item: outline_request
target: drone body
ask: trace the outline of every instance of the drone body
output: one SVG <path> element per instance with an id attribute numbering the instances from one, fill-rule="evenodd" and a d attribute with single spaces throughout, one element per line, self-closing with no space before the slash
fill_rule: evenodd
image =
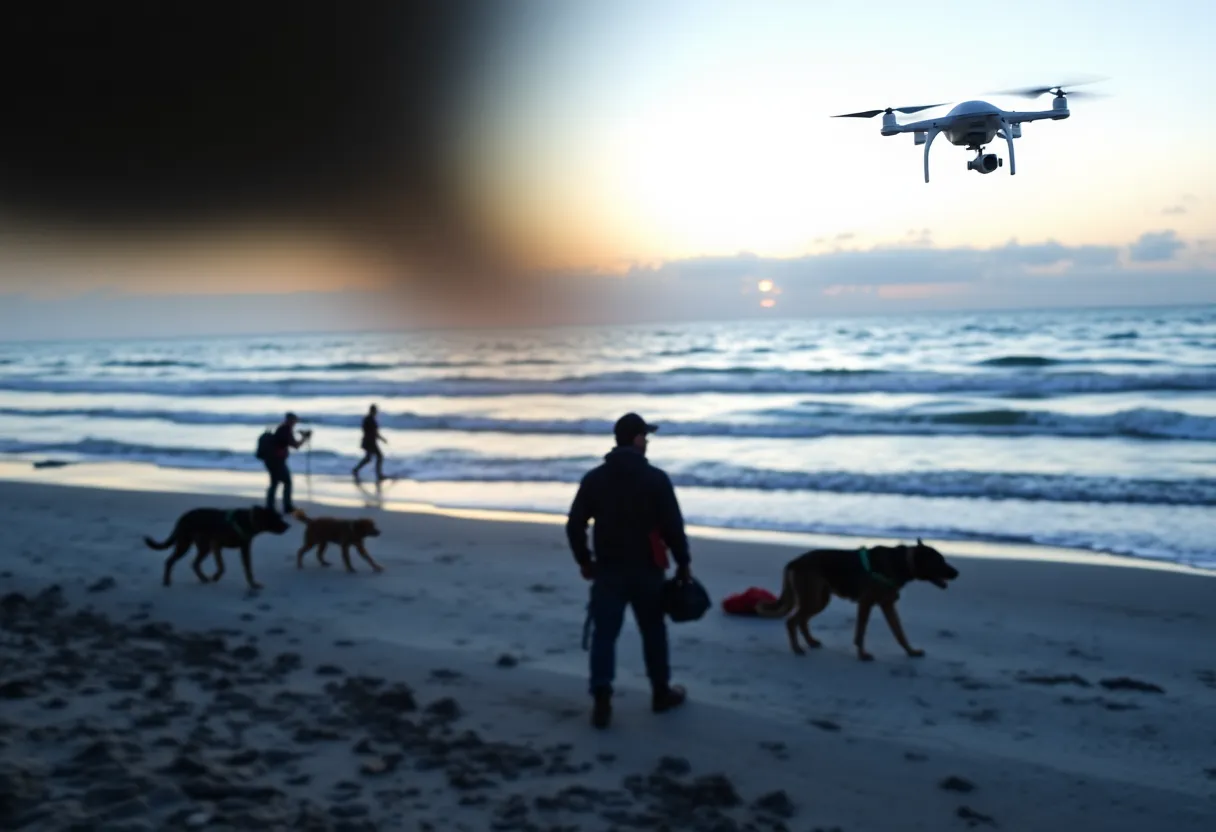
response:
<path id="1" fill-rule="evenodd" d="M 1015 91 L 1011 93 L 1035 97 L 1046 92 L 1055 93 L 1051 109 L 1038 111 L 1010 111 L 981 100 L 962 101 L 942 117 L 907 123 L 899 123 L 895 112 L 910 113 L 942 106 L 942 104 L 875 110 L 846 114 L 835 117 L 868 118 L 883 114 L 881 136 L 891 136 L 906 133 L 913 133 L 915 145 L 924 145 L 924 182 L 929 183 L 929 151 L 935 138 L 940 135 L 953 145 L 976 151 L 976 157 L 967 163 L 967 168 L 982 174 L 992 173 L 1004 163 L 995 153 L 984 153 L 984 147 L 998 137 L 1007 141 L 1011 175 L 1015 175 L 1014 140 L 1021 137 L 1021 123 L 1042 120 L 1061 120 L 1070 117 L 1065 90 L 1058 86 Z"/>

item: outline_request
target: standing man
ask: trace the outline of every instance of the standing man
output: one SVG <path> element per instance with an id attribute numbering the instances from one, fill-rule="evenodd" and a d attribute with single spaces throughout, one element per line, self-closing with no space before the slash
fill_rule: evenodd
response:
<path id="1" fill-rule="evenodd" d="M 290 514 L 295 510 L 292 501 L 292 486 L 291 475 L 287 465 L 287 461 L 291 448 L 298 448 L 311 437 L 312 430 L 302 430 L 298 439 L 293 431 L 299 420 L 297 415 L 288 411 L 283 422 L 278 427 L 273 434 L 272 453 L 263 461 L 270 475 L 270 483 L 266 498 L 266 507 L 273 511 L 276 492 L 280 482 L 283 486 L 283 506 L 285 514 Z"/>
<path id="2" fill-rule="evenodd" d="M 592 581 L 590 612 L 593 628 L 590 651 L 590 692 L 594 700 L 592 724 L 605 729 L 611 721 L 616 642 L 622 628 L 626 606 L 631 607 L 642 638 L 645 665 L 652 689 L 652 711 L 659 714 L 682 705 L 687 694 L 681 686 L 671 686 L 663 592 L 665 577 L 665 551 L 669 547 L 677 566 L 677 579 L 690 579 L 690 556 L 681 512 L 669 476 L 646 460 L 647 436 L 659 429 L 635 413 L 627 413 L 614 426 L 616 447 L 606 455 L 602 464 L 584 475 L 569 512 L 565 532 L 584 579 Z M 594 556 L 588 547 L 586 529 L 593 518 Z"/>
<path id="3" fill-rule="evenodd" d="M 365 454 L 364 458 L 351 470 L 355 480 L 359 481 L 359 471 L 374 457 L 376 461 L 375 466 L 378 483 L 384 480 L 382 468 L 383 462 L 383 455 L 377 442 L 388 442 L 379 432 L 377 417 L 378 410 L 376 405 L 372 404 L 362 423 L 362 437 L 361 446 Z"/>

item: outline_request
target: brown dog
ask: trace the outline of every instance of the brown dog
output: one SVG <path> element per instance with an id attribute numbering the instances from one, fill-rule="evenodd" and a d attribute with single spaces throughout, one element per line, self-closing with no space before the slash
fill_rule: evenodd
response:
<path id="1" fill-rule="evenodd" d="M 869 662 L 874 657 L 864 650 L 864 640 L 871 609 L 876 605 L 880 608 L 895 638 L 910 657 L 921 657 L 925 651 L 912 648 L 907 641 L 896 608 L 901 589 L 912 580 L 925 580 L 945 590 L 948 582 L 958 577 L 958 571 L 946 562 L 941 553 L 918 538 L 915 546 L 881 546 L 856 550 L 811 550 L 788 563 L 784 569 L 781 596 L 775 604 L 762 603 L 756 607 L 760 617 L 771 618 L 789 615 L 786 622 L 791 648 L 797 655 L 805 652 L 798 642 L 798 629 L 811 648 L 819 648 L 822 644 L 811 636 L 809 620 L 825 609 L 833 595 L 855 602 L 858 606 L 854 643 L 860 660 Z"/>
<path id="2" fill-rule="evenodd" d="M 175 545 L 174 551 L 167 559 L 164 566 L 163 585 L 170 586 L 172 568 L 188 551 L 193 544 L 198 547 L 192 567 L 199 580 L 204 583 L 218 581 L 225 571 L 221 548 L 239 548 L 248 586 L 252 589 L 260 589 L 261 585 L 253 579 L 251 564 L 251 546 L 254 536 L 264 532 L 282 534 L 290 527 L 278 512 L 256 505 L 248 509 L 226 510 L 213 508 L 199 508 L 187 512 L 180 517 L 168 539 L 159 543 L 146 536 L 143 541 L 151 548 L 162 551 Z M 210 554 L 214 554 L 217 564 L 216 572 L 209 578 L 200 570 L 201 563 Z"/>
<path id="3" fill-rule="evenodd" d="M 341 546 L 341 553 L 347 572 L 355 572 L 350 559 L 349 549 L 353 546 L 376 572 L 383 572 L 382 568 L 366 551 L 363 541 L 368 537 L 378 537 L 380 533 L 373 520 L 366 518 L 347 520 L 329 517 L 310 518 L 300 510 L 296 510 L 293 515 L 306 525 L 304 542 L 297 554 L 297 566 L 302 569 L 305 552 L 317 545 L 316 557 L 319 563 L 326 567 L 330 565 L 323 556 L 326 546 L 331 543 Z"/>

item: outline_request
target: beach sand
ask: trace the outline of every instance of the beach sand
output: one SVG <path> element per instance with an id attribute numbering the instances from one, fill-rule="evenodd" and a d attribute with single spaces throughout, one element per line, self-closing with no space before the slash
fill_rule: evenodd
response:
<path id="1" fill-rule="evenodd" d="M 294 564 L 303 529 L 255 540 L 253 569 L 264 590 L 248 594 L 236 552 L 228 551 L 223 581 L 202 586 L 182 560 L 168 589 L 160 584 L 164 554 L 144 547 L 143 535 L 164 539 L 180 513 L 195 506 L 245 507 L 249 498 L 0 482 L 0 645 L 0 829 L 158 830 L 183 828 L 517 830 L 581 829 L 778 830 L 1212 830 L 1216 816 L 1216 579 L 1184 571 L 969 557 L 967 545 L 939 544 L 962 575 L 946 592 L 925 584 L 908 587 L 899 606 L 910 641 L 928 655 L 911 660 L 899 649 L 880 616 L 872 617 L 867 644 L 876 661 L 859 663 L 851 646 L 855 607 L 836 599 L 812 626 L 825 647 L 801 658 L 790 653 L 782 622 L 728 617 L 717 608 L 699 622 L 670 626 L 674 680 L 689 687 L 689 703 L 676 713 L 652 715 L 636 629 L 629 619 L 618 648 L 618 694 L 612 728 L 592 730 L 581 637 L 587 593 L 558 525 L 306 504 L 309 514 L 374 515 L 384 534 L 368 547 L 386 571 L 375 575 L 357 556 L 353 576 L 330 547 L 331 568 Z M 781 568 L 798 548 L 728 540 L 693 539 L 694 571 L 717 600 L 753 585 L 778 591 Z"/>

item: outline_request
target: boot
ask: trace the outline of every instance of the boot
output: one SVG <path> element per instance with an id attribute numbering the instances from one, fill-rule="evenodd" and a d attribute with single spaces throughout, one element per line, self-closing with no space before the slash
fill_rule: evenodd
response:
<path id="1" fill-rule="evenodd" d="M 594 704 L 592 714 L 592 725 L 598 729 L 604 729 L 608 727 L 611 721 L 612 711 L 611 699 L 612 693 L 605 691 L 597 691 L 594 697 Z"/>
<path id="2" fill-rule="evenodd" d="M 653 689 L 652 698 L 652 712 L 657 713 L 663 713 L 681 706 L 686 701 L 686 691 L 682 686 L 676 685 Z"/>

